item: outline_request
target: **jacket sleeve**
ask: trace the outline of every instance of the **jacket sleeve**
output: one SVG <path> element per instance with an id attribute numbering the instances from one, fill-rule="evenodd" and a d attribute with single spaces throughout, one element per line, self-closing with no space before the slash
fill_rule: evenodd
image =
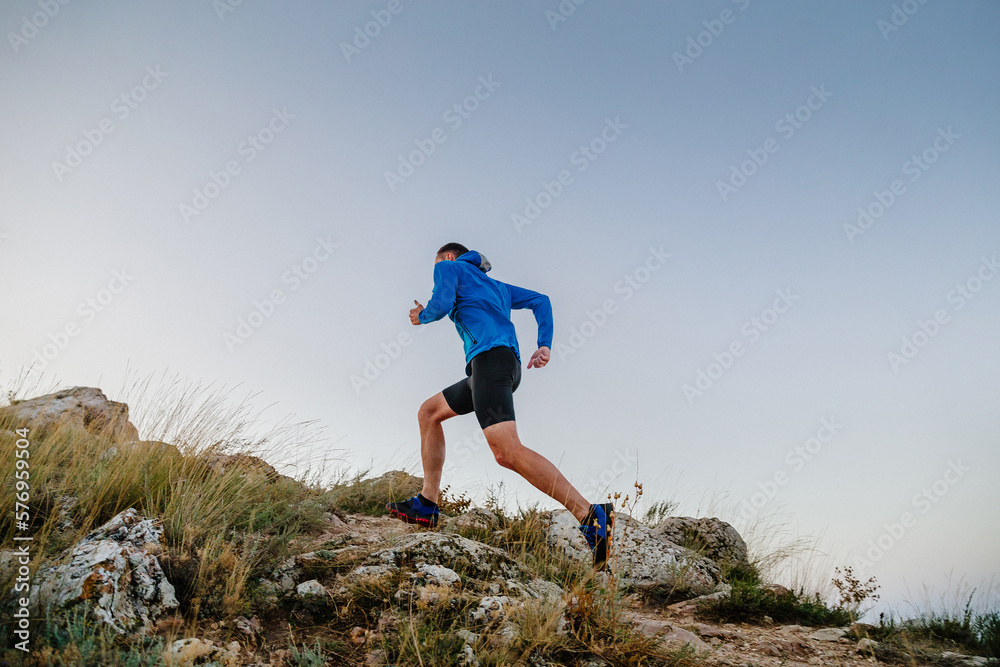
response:
<path id="1" fill-rule="evenodd" d="M 551 348 L 553 335 L 553 320 L 550 300 L 546 295 L 513 285 L 508 285 L 511 297 L 511 309 L 517 309 L 530 308 L 533 313 L 538 326 L 537 346 Z"/>
<path id="2" fill-rule="evenodd" d="M 434 265 L 434 283 L 432 296 L 426 307 L 418 314 L 418 320 L 424 324 L 439 320 L 450 312 L 455 304 L 457 296 L 457 272 L 450 266 L 452 262 L 441 261 Z"/>

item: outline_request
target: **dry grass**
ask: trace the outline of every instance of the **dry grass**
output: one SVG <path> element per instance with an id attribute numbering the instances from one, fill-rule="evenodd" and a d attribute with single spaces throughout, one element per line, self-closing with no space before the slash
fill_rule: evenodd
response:
<path id="1" fill-rule="evenodd" d="M 183 610 L 195 619 L 206 613 L 239 613 L 247 583 L 260 564 L 282 557 L 284 549 L 294 537 L 323 525 L 322 513 L 334 506 L 330 496 L 300 480 L 276 476 L 264 466 L 218 465 L 229 455 L 255 456 L 316 445 L 316 434 L 305 425 L 284 421 L 261 434 L 245 400 L 234 406 L 227 402 L 232 392 L 174 382 L 163 389 L 131 401 L 132 417 L 138 416 L 148 441 L 122 443 L 105 436 L 90 434 L 66 422 L 40 432 L 30 428 L 31 530 L 35 572 L 95 528 L 128 507 L 163 521 L 166 551 L 160 558 L 176 586 Z M 14 492 L 0 494 L 0 549 L 13 549 Z M 7 486 L 13 480 L 15 437 L 0 435 L 0 475 Z M 66 497 L 78 499 L 74 506 L 63 505 Z"/>
<path id="2" fill-rule="evenodd" d="M 207 621 L 262 612 L 250 590 L 253 581 L 289 555 L 290 544 L 320 527 L 328 510 L 381 514 L 386 500 L 407 498 L 419 490 L 408 475 L 366 477 L 367 471 L 322 484 L 328 460 L 312 453 L 320 441 L 312 424 L 282 420 L 267 426 L 250 407 L 254 394 L 233 403 L 233 389 L 206 387 L 173 379 L 151 389 L 151 380 L 133 383 L 125 398 L 146 441 L 124 444 L 63 424 L 31 440 L 33 569 L 47 565 L 89 531 L 130 506 L 164 522 L 166 551 L 159 557 L 178 593 L 189 635 L 197 635 Z M 595 574 L 590 563 L 573 559 L 547 544 L 547 518 L 538 506 L 507 508 L 499 488 L 490 490 L 486 504 L 497 518 L 487 529 L 463 528 L 457 532 L 502 549 L 530 573 L 558 584 L 566 593 L 562 598 L 527 601 L 509 608 L 505 623 L 478 628 L 470 643 L 481 665 L 528 665 L 540 657 L 552 665 L 576 665 L 594 657 L 616 665 L 697 665 L 690 650 L 669 651 L 655 639 L 635 632 L 623 617 L 622 590 L 615 576 L 617 554 L 612 550 L 611 575 Z M 478 597 L 471 591 L 441 587 L 433 601 L 394 594 L 411 583 L 401 572 L 391 577 L 356 577 L 347 583 L 348 591 L 322 619 L 328 633 L 339 633 L 344 624 L 374 629 L 381 618 L 396 618 L 395 631 L 381 636 L 387 660 L 409 665 L 454 664 L 466 644 L 459 631 L 470 627 L 469 614 Z M 52 664 L 153 665 L 162 644 L 123 646 L 78 609 L 39 623 L 39 641 L 48 644 L 45 660 Z M 800 537 L 774 512 L 757 517 L 743 532 L 750 547 L 753 570 L 765 579 L 783 577 L 800 590 L 815 590 L 824 556 L 817 540 Z M 677 506 L 672 502 L 654 501 L 645 513 L 637 511 L 643 487 L 638 481 L 628 496 L 611 495 L 621 511 L 656 523 Z M 0 549 L 12 547 L 13 492 L 0 494 Z M 282 469 L 296 471 L 296 479 L 277 477 L 263 466 L 218 465 L 239 455 L 286 463 Z M 0 473 L 8 487 L 13 479 L 15 438 L 0 435 Z M 324 650 L 317 634 L 314 649 L 304 647 L 294 655 L 299 664 L 322 664 Z M 446 495 L 443 504 L 457 514 L 470 506 L 466 494 Z M 302 645 L 286 615 L 280 617 L 289 643 Z M 733 516 L 717 498 L 714 515 Z M 10 645 L 5 626 L 0 631 L 6 646 Z M 64 497 L 76 497 L 76 505 L 65 504 Z"/>

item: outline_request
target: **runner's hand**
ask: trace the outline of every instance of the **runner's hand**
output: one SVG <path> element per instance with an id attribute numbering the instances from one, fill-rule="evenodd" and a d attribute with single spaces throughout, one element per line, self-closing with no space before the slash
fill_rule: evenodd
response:
<path id="1" fill-rule="evenodd" d="M 528 368 L 536 367 L 539 368 L 543 367 L 550 361 L 550 348 L 543 346 L 536 351 L 532 355 L 527 365 Z"/>
<path id="2" fill-rule="evenodd" d="M 424 308 L 418 301 L 414 300 L 415 307 L 409 311 L 410 320 L 412 324 L 417 325 L 421 324 L 418 318 L 420 313 Z"/>

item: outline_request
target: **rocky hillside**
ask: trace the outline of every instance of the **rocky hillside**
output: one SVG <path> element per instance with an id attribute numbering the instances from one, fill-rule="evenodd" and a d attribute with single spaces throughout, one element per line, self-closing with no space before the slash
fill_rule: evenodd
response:
<path id="1" fill-rule="evenodd" d="M 986 658 L 962 655 L 915 633 L 851 623 L 851 608 L 829 607 L 816 597 L 765 583 L 747 556 L 747 545 L 733 527 L 715 518 L 670 517 L 651 527 L 622 512 L 617 513 L 610 573 L 593 573 L 586 544 L 569 512 L 472 506 L 465 498 L 444 498 L 445 517 L 436 531 L 406 525 L 384 515 L 383 503 L 416 494 L 421 480 L 399 471 L 318 488 L 279 474 L 267 463 L 220 441 L 175 443 L 141 440 L 124 404 L 111 402 L 96 388 L 75 388 L 0 408 L 0 450 L 5 486 L 0 574 L 5 592 L 3 638 L 3 664 L 184 665 L 735 665 L 986 664 Z M 30 472 L 29 518 L 15 524 L 15 472 Z M 30 597 L 14 593 L 19 580 L 30 584 Z"/>

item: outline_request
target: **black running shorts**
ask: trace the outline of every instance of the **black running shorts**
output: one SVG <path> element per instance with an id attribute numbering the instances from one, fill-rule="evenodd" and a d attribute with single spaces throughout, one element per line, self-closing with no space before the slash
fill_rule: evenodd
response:
<path id="1" fill-rule="evenodd" d="M 475 411 L 480 426 L 484 429 L 491 425 L 515 419 L 512 394 L 518 387 L 521 377 L 520 363 L 512 348 L 503 346 L 490 349 L 475 356 L 467 367 L 467 377 L 443 390 L 444 398 L 453 411 L 461 416 Z"/>

